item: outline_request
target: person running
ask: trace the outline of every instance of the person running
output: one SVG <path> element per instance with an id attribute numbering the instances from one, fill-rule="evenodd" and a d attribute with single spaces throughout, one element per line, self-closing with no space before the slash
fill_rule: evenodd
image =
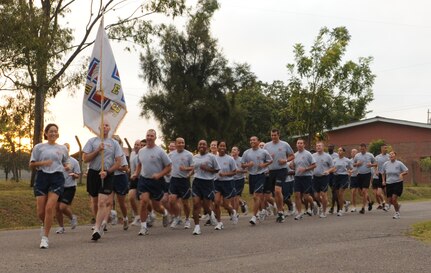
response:
<path id="1" fill-rule="evenodd" d="M 63 145 L 56 144 L 56 140 L 59 138 L 58 127 L 56 124 L 50 123 L 44 128 L 44 138 L 48 142 L 36 144 L 33 149 L 31 155 L 29 165 L 30 168 L 36 168 L 37 172 L 34 187 L 33 189 L 36 200 L 37 216 L 43 222 L 40 246 L 41 249 L 47 249 L 49 246 L 49 242 L 48 237 L 52 224 L 58 199 L 62 194 L 64 189 L 65 179 L 63 173 L 64 169 L 69 170 L 70 166 L 69 155 L 67 148 Z"/>
<path id="2" fill-rule="evenodd" d="M 330 187 L 331 191 L 331 207 L 329 211 L 331 214 L 334 212 L 334 207 L 336 203 L 338 205 L 337 196 L 335 187 L 334 186 L 334 174 L 332 173 L 330 173 L 328 177 L 329 182 L 328 183 Z M 334 160 L 339 157 L 337 152 L 334 152 L 335 145 L 333 144 L 329 144 L 328 147 L 328 153 L 332 158 Z M 339 210 L 339 209 L 337 206 L 337 210 Z"/>
<path id="3" fill-rule="evenodd" d="M 264 188 L 265 198 L 268 200 L 274 193 L 275 197 L 276 207 L 278 208 L 276 221 L 280 223 L 284 222 L 283 196 L 282 191 L 282 183 L 285 182 L 288 170 L 287 166 L 287 162 L 293 160 L 294 156 L 293 150 L 290 145 L 286 142 L 280 139 L 280 131 L 277 129 L 271 129 L 271 137 L 272 141 L 265 144 L 264 147 L 269 153 L 274 161 L 268 166 L 269 172 L 269 176 Z"/>
<path id="4" fill-rule="evenodd" d="M 321 205 L 318 213 L 320 218 L 326 218 L 326 212 L 328 200 L 327 199 L 327 193 L 329 181 L 329 175 L 333 166 L 333 158 L 329 154 L 324 152 L 324 146 L 323 142 L 316 142 L 316 153 L 313 154 L 314 161 L 316 162 L 316 167 L 313 171 L 313 185 L 315 192 L 315 198 Z"/>
<path id="5" fill-rule="evenodd" d="M 350 159 L 352 163 L 352 169 L 350 172 L 350 183 L 351 197 L 352 207 L 351 212 L 355 212 L 357 211 L 356 206 L 356 198 L 358 193 L 362 193 L 360 191 L 360 184 L 359 186 L 357 175 L 358 175 L 357 168 L 354 164 L 353 166 L 355 156 L 358 152 L 357 149 L 352 149 L 351 152 L 351 157 Z"/>
<path id="6" fill-rule="evenodd" d="M 334 167 L 330 171 L 334 173 L 334 186 L 336 190 L 338 206 L 337 216 L 342 216 L 343 212 L 344 200 L 345 200 L 344 195 L 345 189 L 347 189 L 349 185 L 348 175 L 351 170 L 353 166 L 351 160 L 345 157 L 345 148 L 339 146 L 338 151 L 338 157 L 334 161 Z"/>
<path id="7" fill-rule="evenodd" d="M 225 141 L 220 141 L 218 144 L 218 154 L 216 157 L 217 162 L 220 168 L 219 172 L 217 173 L 216 178 L 214 182 L 215 192 L 214 205 L 215 203 L 215 212 L 217 223 L 215 230 L 221 230 L 225 227 L 221 220 L 221 206 L 223 206 L 228 212 L 231 217 L 233 224 L 238 224 L 238 215 L 236 211 L 232 208 L 231 203 L 231 198 L 235 197 L 235 192 L 234 181 L 233 177 L 236 173 L 236 164 L 234 159 L 230 155 L 226 154 L 227 147 Z"/>
<path id="8" fill-rule="evenodd" d="M 297 148 L 295 155 L 291 168 L 295 170 L 294 193 L 295 191 L 295 201 L 297 212 L 297 214 L 294 219 L 299 220 L 303 218 L 302 207 L 302 198 L 309 206 L 309 211 L 307 211 L 307 214 L 312 215 L 310 208 L 313 206 L 313 200 L 310 195 L 312 192 L 312 178 L 313 170 L 316 166 L 316 163 L 311 153 L 305 149 L 305 144 L 303 139 L 298 139 L 296 144 Z"/>
<path id="9" fill-rule="evenodd" d="M 193 202 L 193 217 L 195 226 L 193 231 L 193 235 L 200 235 L 201 231 L 199 221 L 199 216 L 202 206 L 203 206 L 205 213 L 209 214 L 213 217 L 213 213 L 210 208 L 211 203 L 214 199 L 215 190 L 214 187 L 214 180 L 220 169 L 216 159 L 215 155 L 207 152 L 208 145 L 205 140 L 200 140 L 198 143 L 198 154 L 194 155 L 193 160 L 194 177 L 192 186 Z"/>
<path id="10" fill-rule="evenodd" d="M 71 205 L 75 195 L 77 183 L 75 179 L 79 178 L 81 172 L 80 168 L 79 163 L 75 158 L 69 156 L 70 162 L 70 167 L 68 170 L 64 169 L 63 173 L 65 180 L 64 189 L 63 193 L 59 197 L 56 208 L 56 216 L 59 227 L 56 231 L 57 234 L 63 234 L 65 231 L 64 224 L 63 215 L 65 215 L 70 219 L 71 229 L 75 229 L 77 225 L 77 216 L 72 213 L 71 209 Z M 63 144 L 67 149 L 69 154 L 70 150 L 70 145 L 67 143 Z"/>
<path id="11" fill-rule="evenodd" d="M 149 129 L 146 134 L 146 146 L 138 151 L 138 164 L 133 177 L 139 177 L 138 184 L 138 191 L 140 198 L 140 214 L 141 226 L 138 236 L 144 236 L 149 234 L 147 225 L 148 211 L 148 206 L 151 202 L 153 210 L 154 210 L 162 214 L 163 218 L 162 222 L 164 227 L 167 227 L 168 223 L 168 213 L 164 206 L 160 202 L 164 194 L 164 176 L 171 172 L 172 162 L 164 150 L 155 144 L 155 142 L 157 137 L 155 129 Z"/>
<path id="12" fill-rule="evenodd" d="M 89 166 L 87 178 L 87 191 L 91 198 L 93 210 L 96 215 L 96 220 L 92 236 L 92 240 L 96 241 L 100 239 L 103 233 L 107 223 L 105 219 L 109 216 L 112 205 L 114 184 L 114 172 L 121 166 L 121 159 L 123 152 L 118 142 L 109 137 L 110 127 L 109 123 L 105 122 L 103 125 L 103 141 L 101 138 L 97 137 L 90 138 L 84 146 L 83 151 L 83 158 L 85 163 L 89 163 Z M 102 166 L 102 153 L 103 155 L 103 169 Z"/>
<path id="13" fill-rule="evenodd" d="M 188 200 L 190 199 L 191 195 L 190 177 L 193 170 L 193 154 L 185 149 L 185 140 L 179 136 L 175 142 L 175 147 L 176 149 L 168 154 L 172 162 L 171 179 L 169 191 L 169 200 L 173 216 L 173 219 L 171 224 L 171 228 L 175 228 L 180 222 L 180 215 L 181 209 L 180 205 L 182 202 L 185 216 L 185 221 L 184 228 L 188 230 L 191 226 L 189 218 L 190 216 L 190 208 Z"/>
<path id="14" fill-rule="evenodd" d="M 130 224 L 133 226 L 140 226 L 140 217 L 138 212 L 137 197 L 137 179 L 132 179 L 132 175 L 135 173 L 137 164 L 137 155 L 140 149 L 144 147 L 145 147 L 145 145 L 141 145 L 141 140 L 136 140 L 134 144 L 134 146 L 133 150 L 130 155 L 129 159 L 130 165 L 130 172 L 131 176 L 130 179 L 128 196 L 133 215 L 134 218 L 132 223 Z"/>
<path id="15" fill-rule="evenodd" d="M 240 152 L 239 148 L 237 146 L 233 146 L 231 150 L 231 155 L 235 161 L 236 165 L 236 173 L 233 178 L 234 180 L 235 196 L 232 201 L 232 205 L 234 210 L 238 212 L 238 211 L 240 207 L 245 216 L 248 212 L 248 207 L 246 201 L 242 200 L 241 198 L 243 190 L 244 190 L 245 178 L 247 171 L 241 167 L 241 161 L 242 157 L 239 156 Z"/>
<path id="16" fill-rule="evenodd" d="M 382 202 L 381 206 L 383 210 L 388 211 L 388 207 L 386 206 L 385 199 L 385 188 L 383 185 L 383 176 L 382 178 L 383 171 L 383 167 L 384 163 L 390 160 L 387 152 L 387 148 L 388 148 L 386 144 L 383 144 L 380 149 L 381 149 L 381 153 L 380 154 L 376 156 L 377 168 L 379 185 L 381 185 L 381 187 L 377 189 L 377 193 L 376 200 L 378 195 L 379 197 L 380 195 L 381 204 Z"/>
<path id="17" fill-rule="evenodd" d="M 250 146 L 252 147 L 245 151 L 241 160 L 242 168 L 247 169 L 249 173 L 249 192 L 253 197 L 254 202 L 253 209 L 253 215 L 249 222 L 253 225 L 256 225 L 258 213 L 260 209 L 263 209 L 264 202 L 263 189 L 265 181 L 265 171 L 272 162 L 273 161 L 270 155 L 266 149 L 259 148 L 259 138 L 253 135 L 250 139 Z"/>
<path id="18" fill-rule="evenodd" d="M 401 205 L 398 202 L 398 198 L 401 197 L 403 190 L 403 186 L 404 176 L 408 174 L 408 169 L 401 161 L 397 160 L 396 153 L 395 151 L 390 151 L 389 156 L 390 160 L 383 164 L 383 173 L 382 177 L 383 179 L 383 183 L 386 187 L 386 192 L 389 203 L 394 206 L 395 212 L 393 219 L 400 219 L 400 209 Z"/>
<path id="19" fill-rule="evenodd" d="M 360 152 L 355 155 L 354 160 L 354 166 L 357 167 L 358 175 L 358 183 L 362 193 L 363 203 L 362 209 L 360 211 L 361 215 L 365 213 L 365 207 L 368 202 L 368 210 L 371 211 L 373 203 L 369 201 L 368 190 L 370 186 L 371 178 L 371 168 L 377 165 L 374 157 L 371 153 L 367 152 L 365 143 L 360 143 Z"/>
<path id="20" fill-rule="evenodd" d="M 294 214 L 295 209 L 294 204 L 291 200 L 291 196 L 293 195 L 294 191 L 293 186 L 294 188 L 294 177 L 295 171 L 290 168 L 291 162 L 290 160 L 287 164 L 288 164 L 288 173 L 284 182 L 283 184 L 282 182 L 283 203 L 287 205 L 288 209 L 288 212 L 284 214 L 286 215 L 284 216 L 290 216 Z"/>

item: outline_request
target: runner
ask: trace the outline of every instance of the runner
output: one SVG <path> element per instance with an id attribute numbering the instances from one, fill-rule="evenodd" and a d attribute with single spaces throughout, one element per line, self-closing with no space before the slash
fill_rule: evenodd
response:
<path id="1" fill-rule="evenodd" d="M 114 187 L 113 182 L 114 179 L 113 174 L 121 165 L 121 159 L 123 152 L 118 142 L 109 137 L 109 134 L 111 127 L 106 121 L 103 126 L 103 141 L 98 137 L 89 138 L 83 149 L 83 158 L 85 163 L 89 163 L 89 166 L 87 180 L 87 191 L 91 197 L 93 209 L 96 215 L 96 222 L 94 227 L 94 231 L 92 235 L 92 240 L 96 241 L 101 238 L 107 223 L 105 219 L 109 216 L 112 205 Z M 103 152 L 104 167 L 102 172 L 102 150 Z"/>
<path id="2" fill-rule="evenodd" d="M 240 152 L 239 148 L 237 146 L 233 146 L 231 150 L 231 155 L 235 161 L 236 163 L 236 173 L 234 177 L 233 176 L 234 182 L 235 192 L 236 194 L 232 201 L 232 205 L 234 209 L 238 212 L 238 211 L 240 207 L 245 216 L 248 212 L 248 207 L 246 201 L 242 200 L 241 196 L 244 189 L 245 179 L 245 175 L 248 171 L 241 167 L 241 161 L 242 157 L 239 156 Z"/>
<path id="3" fill-rule="evenodd" d="M 331 189 L 331 207 L 329 211 L 331 214 L 334 212 L 334 207 L 336 203 L 337 205 L 337 211 L 339 210 L 338 205 L 336 190 L 334 186 L 334 174 L 332 173 L 330 173 L 328 177 L 329 181 L 328 183 Z M 334 160 L 339 157 L 337 152 L 334 152 L 335 145 L 333 144 L 329 144 L 328 147 L 328 153 L 332 158 Z"/>
<path id="4" fill-rule="evenodd" d="M 224 224 L 221 221 L 221 204 L 227 210 L 234 224 L 238 224 L 238 215 L 236 211 L 232 208 L 231 204 L 231 200 L 235 195 L 235 190 L 233 177 L 236 173 L 236 165 L 235 161 L 231 156 L 226 154 L 227 147 L 225 141 L 220 141 L 218 145 L 218 154 L 216 157 L 217 162 L 220 169 L 218 173 L 214 182 L 215 192 L 215 197 L 214 201 L 215 205 L 215 212 L 217 223 L 215 230 L 221 230 L 224 228 Z"/>
<path id="5" fill-rule="evenodd" d="M 316 153 L 313 154 L 314 161 L 316 162 L 316 167 L 313 171 L 313 185 L 315 192 L 315 198 L 320 204 L 318 213 L 320 218 L 326 218 L 326 212 L 328 200 L 327 199 L 327 193 L 329 181 L 329 174 L 332 172 L 330 171 L 333 167 L 333 158 L 329 154 L 324 152 L 324 146 L 323 142 L 316 142 Z"/>
<path id="6" fill-rule="evenodd" d="M 295 157 L 292 163 L 291 169 L 295 169 L 295 179 L 294 184 L 295 200 L 297 212 L 297 215 L 295 216 L 295 220 L 299 220 L 303 218 L 302 207 L 302 199 L 304 199 L 304 202 L 309 204 L 309 209 L 306 213 L 311 216 L 312 214 L 310 209 L 313 205 L 313 200 L 310 195 L 312 192 L 312 176 L 313 170 L 316 166 L 316 163 L 312 155 L 309 151 L 305 150 L 305 144 L 303 139 L 298 139 L 296 144 L 298 150 L 295 154 Z"/>
<path id="7" fill-rule="evenodd" d="M 59 138 L 58 129 L 58 125 L 50 123 L 44 128 L 44 139 L 49 141 L 46 143 L 40 143 L 34 146 L 31 155 L 29 166 L 32 168 L 36 168 L 37 172 L 34 187 L 34 194 L 36 198 L 37 215 L 43 224 L 41 232 L 41 237 L 40 248 L 45 249 L 49 247 L 49 242 L 48 238 L 52 223 L 56 205 L 59 197 L 63 192 L 65 181 L 63 173 L 64 169 L 69 170 L 70 166 L 69 155 L 67 149 L 64 145 L 60 145 L 55 142 Z"/>
<path id="8" fill-rule="evenodd" d="M 256 225 L 257 221 L 258 211 L 263 207 L 264 203 L 263 189 L 265 181 L 265 171 L 270 164 L 272 163 L 272 159 L 269 153 L 265 149 L 259 148 L 259 140 L 255 135 L 250 138 L 250 146 L 252 147 L 245 151 L 241 160 L 242 168 L 247 169 L 249 173 L 249 191 L 251 195 L 253 195 L 254 204 L 253 207 L 253 215 L 249 222 L 253 225 Z"/>
<path id="9" fill-rule="evenodd" d="M 351 160 L 345 157 L 345 148 L 339 146 L 338 151 L 338 157 L 334 161 L 334 166 L 331 171 L 334 173 L 334 186 L 336 190 L 338 206 L 337 216 L 343 216 L 344 195 L 345 189 L 347 189 L 349 185 L 348 176 L 349 172 L 351 171 L 353 166 Z"/>
<path id="10" fill-rule="evenodd" d="M 71 209 L 71 205 L 75 195 L 77 183 L 76 184 L 76 179 L 79 178 L 81 172 L 80 168 L 79 163 L 75 158 L 69 156 L 70 162 L 70 167 L 68 170 L 64 169 L 63 174 L 65 179 L 64 190 L 60 196 L 57 203 L 56 210 L 56 216 L 59 227 L 56 232 L 58 234 L 63 234 L 65 231 L 63 218 L 63 214 L 67 216 L 70 219 L 71 229 L 75 229 L 77 225 L 77 216 L 72 213 Z M 67 142 L 63 145 L 67 148 L 68 154 L 70 151 L 70 146 Z"/>
<path id="11" fill-rule="evenodd" d="M 283 196 L 282 191 L 282 183 L 285 182 L 288 170 L 287 166 L 287 162 L 293 160 L 294 156 L 293 151 L 291 147 L 287 142 L 280 140 L 280 133 L 278 129 L 271 129 L 271 137 L 272 141 L 265 144 L 264 149 L 266 149 L 272 157 L 273 161 L 268 167 L 269 171 L 269 176 L 267 182 L 264 186 L 265 199 L 268 200 L 273 195 L 275 195 L 276 207 L 278 208 L 276 221 L 280 223 L 284 222 Z"/>
<path id="12" fill-rule="evenodd" d="M 382 203 L 381 205 L 383 210 L 388 211 L 388 208 L 385 202 L 385 188 L 383 185 L 383 176 L 382 178 L 383 171 L 383 167 L 384 163 L 390 160 L 388 155 L 387 152 L 387 148 L 388 148 L 386 144 L 381 145 L 381 152 L 380 154 L 376 156 L 377 167 L 379 184 L 380 186 L 381 184 L 380 193 L 378 188 L 377 193 L 378 196 L 379 194 Z"/>
<path id="13" fill-rule="evenodd" d="M 398 202 L 398 197 L 401 197 L 403 190 L 403 184 L 404 176 L 408 174 L 408 169 L 402 162 L 397 160 L 396 153 L 394 150 L 389 153 L 390 161 L 384 162 L 383 169 L 383 185 L 386 185 L 387 194 L 388 202 L 394 206 L 395 212 L 393 219 L 400 219 L 400 209 L 401 205 Z"/>
<path id="14" fill-rule="evenodd" d="M 205 212 L 213 217 L 213 213 L 210 208 L 210 204 L 214 199 L 214 180 L 220 169 L 217 162 L 216 158 L 213 153 L 208 153 L 207 150 L 208 146 L 206 140 L 200 140 L 198 143 L 198 153 L 193 157 L 194 177 L 192 188 L 193 200 L 193 215 L 195 226 L 193 233 L 193 235 L 200 235 L 201 231 L 199 221 L 199 214 L 203 205 L 203 207 Z"/>
<path id="15" fill-rule="evenodd" d="M 359 192 L 359 194 L 361 193 L 360 188 L 357 177 L 358 172 L 357 171 L 357 167 L 353 165 L 354 161 L 354 158 L 358 151 L 356 150 L 358 149 L 352 149 L 351 152 L 351 157 L 350 159 L 352 163 L 352 170 L 348 173 L 350 173 L 350 181 L 351 197 L 352 207 L 351 212 L 355 212 L 357 211 L 356 206 L 356 197 Z"/>
<path id="16" fill-rule="evenodd" d="M 169 191 L 169 200 L 173 216 L 174 216 L 171 226 L 171 228 L 175 228 L 180 223 L 180 213 L 181 209 L 180 204 L 182 203 L 185 216 L 185 221 L 184 228 L 186 229 L 190 228 L 190 208 L 188 200 L 189 200 L 191 196 L 190 177 L 193 170 L 193 154 L 187 150 L 185 150 L 185 142 L 183 138 L 180 137 L 175 140 L 175 150 L 169 153 L 169 156 L 172 161 L 171 179 Z M 179 199 L 182 202 L 178 202 Z"/>
<path id="17" fill-rule="evenodd" d="M 353 165 L 357 167 L 358 175 L 358 183 L 362 193 L 363 203 L 362 209 L 360 211 L 361 215 L 365 213 L 365 207 L 368 202 L 368 211 L 372 210 L 373 202 L 369 202 L 368 190 L 370 185 L 371 179 L 371 168 L 377 165 L 374 157 L 371 153 L 367 152 L 365 143 L 360 143 L 360 153 L 356 154 L 354 158 L 354 163 Z"/>
<path id="18" fill-rule="evenodd" d="M 137 155 L 140 149 L 144 147 L 145 147 L 140 140 L 136 140 L 134 144 L 134 146 L 133 150 L 130 155 L 129 159 L 130 165 L 130 174 L 131 174 L 129 186 L 129 190 L 128 194 L 129 200 L 131 206 L 132 212 L 134 218 L 132 223 L 130 224 L 133 226 L 140 226 L 140 218 L 138 210 L 137 199 L 137 179 L 132 179 L 132 175 L 135 173 L 137 164 Z"/>
<path id="19" fill-rule="evenodd" d="M 138 186 L 138 190 L 140 198 L 140 212 L 141 228 L 138 234 L 140 236 L 144 236 L 149 234 L 148 231 L 147 221 L 148 215 L 148 204 L 151 203 L 154 210 L 163 215 L 163 226 L 167 228 L 168 222 L 168 213 L 160 201 L 164 194 L 164 176 L 171 172 L 172 162 L 163 149 L 156 145 L 155 141 L 157 137 L 155 129 L 149 129 L 146 134 L 146 146 L 138 151 L 138 164 L 135 172 L 133 176 L 137 178 L 139 174 Z"/>

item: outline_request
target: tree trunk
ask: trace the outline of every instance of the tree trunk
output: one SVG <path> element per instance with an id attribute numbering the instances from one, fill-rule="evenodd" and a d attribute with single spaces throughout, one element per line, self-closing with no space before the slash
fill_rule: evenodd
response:
<path id="1" fill-rule="evenodd" d="M 41 90 L 44 88 L 40 88 L 36 91 L 35 96 L 35 118 L 33 134 L 33 145 L 35 145 L 42 142 L 43 131 L 44 121 L 44 108 L 46 95 L 45 90 Z M 33 168 L 31 175 L 30 187 L 33 187 L 36 173 L 36 172 Z"/>

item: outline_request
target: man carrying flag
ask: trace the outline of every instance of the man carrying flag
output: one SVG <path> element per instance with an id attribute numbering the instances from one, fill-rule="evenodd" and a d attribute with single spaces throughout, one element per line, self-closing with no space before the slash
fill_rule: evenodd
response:
<path id="1" fill-rule="evenodd" d="M 99 137 L 94 137 L 89 140 L 84 147 L 83 152 L 84 162 L 89 163 L 89 168 L 87 180 L 87 190 L 91 197 L 93 211 L 96 216 L 96 223 L 92 237 L 96 242 L 102 236 L 105 224 L 104 220 L 110 212 L 110 208 L 113 198 L 113 172 L 119 168 L 121 164 L 121 158 L 123 151 L 119 144 L 111 138 L 119 126 L 127 111 L 118 70 L 116 64 L 106 33 L 103 26 L 103 18 L 96 37 L 87 75 L 83 105 L 84 126 L 88 127 L 92 132 L 96 134 L 100 133 Z"/>

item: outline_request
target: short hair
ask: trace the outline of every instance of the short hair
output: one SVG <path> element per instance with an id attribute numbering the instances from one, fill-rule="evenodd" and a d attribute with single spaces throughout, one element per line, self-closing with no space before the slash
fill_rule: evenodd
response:
<path id="1" fill-rule="evenodd" d="M 57 125 L 53 123 L 51 123 L 47 125 L 46 126 L 44 130 L 44 140 L 47 140 L 48 139 L 46 135 L 47 135 L 50 128 L 51 127 L 53 126 L 57 128 L 57 130 L 59 129 Z"/>
<path id="2" fill-rule="evenodd" d="M 362 143 L 361 142 L 360 147 L 366 147 L 368 146 L 364 143 Z"/>
<path id="3" fill-rule="evenodd" d="M 280 130 L 275 128 L 274 127 L 271 131 L 271 133 L 278 133 L 276 134 L 280 135 Z"/>

